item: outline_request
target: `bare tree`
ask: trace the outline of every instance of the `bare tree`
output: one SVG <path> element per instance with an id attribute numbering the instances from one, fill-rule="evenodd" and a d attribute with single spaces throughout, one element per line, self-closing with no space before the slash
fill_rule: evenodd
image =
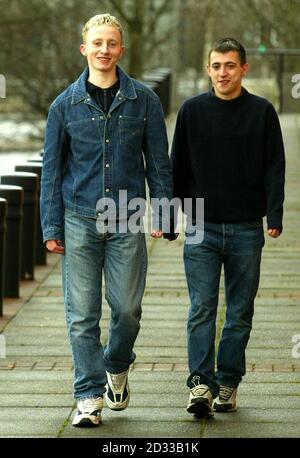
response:
<path id="1" fill-rule="evenodd" d="M 171 8 L 172 0 L 84 0 L 28 0 L 0 0 L 0 9 L 2 13 L 0 21 L 0 38 L 1 42 L 0 55 L 1 73 L 8 75 L 8 92 L 13 95 L 17 94 L 24 99 L 33 112 L 37 112 L 45 115 L 51 102 L 58 93 L 80 73 L 85 62 L 84 58 L 80 56 L 78 48 L 81 41 L 81 27 L 93 15 L 105 12 L 115 13 L 125 26 L 128 37 L 128 55 L 124 62 L 126 69 L 132 76 L 141 77 L 143 70 L 151 65 L 156 49 L 161 47 L 170 37 L 170 27 L 158 31 L 160 20 L 167 12 Z"/>
<path id="2" fill-rule="evenodd" d="M 0 0 L 0 73 L 6 75 L 8 100 L 17 95 L 24 101 L 31 111 L 45 115 L 52 100 L 62 89 L 79 75 L 86 62 L 79 52 L 82 25 L 93 15 L 108 12 L 117 16 L 125 27 L 125 44 L 127 48 L 122 65 L 133 76 L 141 78 L 143 72 L 157 66 L 171 66 L 179 77 L 187 69 L 193 69 L 195 74 L 200 74 L 206 61 L 207 50 L 216 39 L 226 36 L 233 36 L 239 40 L 247 47 L 258 47 L 261 42 L 268 47 L 300 47 L 300 30 L 297 19 L 300 12 L 300 0 L 221 0 L 26 0 Z"/>
<path id="3" fill-rule="evenodd" d="M 83 2 L 76 0 L 62 2 L 57 0 L 46 0 L 42 2 L 38 0 L 13 0 L 9 2 L 1 0 L 1 4 L 6 3 L 0 22 L 0 39 L 2 44 L 0 52 L 0 60 L 3 71 L 7 76 L 8 88 L 8 97 L 17 95 L 25 101 L 32 111 L 46 115 L 49 105 L 56 95 L 71 81 L 79 74 L 85 61 L 80 58 L 78 47 L 81 39 L 80 34 L 82 17 L 86 16 L 87 4 L 92 2 Z"/>
<path id="4" fill-rule="evenodd" d="M 127 69 L 130 74 L 136 78 L 140 78 L 145 70 L 153 60 L 153 55 L 157 49 L 169 40 L 174 32 L 174 24 L 169 24 L 165 27 L 161 27 L 161 23 L 165 16 L 169 17 L 175 2 L 172 0 L 108 0 L 106 5 L 111 7 L 120 20 L 125 26 L 128 37 L 128 61 Z"/>

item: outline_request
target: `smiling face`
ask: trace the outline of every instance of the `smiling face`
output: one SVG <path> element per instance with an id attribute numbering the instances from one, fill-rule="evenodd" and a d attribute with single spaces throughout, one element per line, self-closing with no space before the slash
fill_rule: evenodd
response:
<path id="1" fill-rule="evenodd" d="M 213 51 L 210 56 L 210 60 L 207 66 L 207 71 L 210 77 L 217 97 L 224 99 L 232 99 L 238 97 L 241 92 L 242 79 L 248 70 L 248 64 L 246 63 L 242 65 L 241 64 L 238 52 L 234 51 L 231 51 L 224 53 Z"/>
<path id="2" fill-rule="evenodd" d="M 120 32 L 115 27 L 105 24 L 93 26 L 87 31 L 85 38 L 85 43 L 80 46 L 81 53 L 87 58 L 90 74 L 95 72 L 114 73 L 116 70 L 116 66 L 124 51 L 124 47 L 122 44 L 122 38 Z"/>

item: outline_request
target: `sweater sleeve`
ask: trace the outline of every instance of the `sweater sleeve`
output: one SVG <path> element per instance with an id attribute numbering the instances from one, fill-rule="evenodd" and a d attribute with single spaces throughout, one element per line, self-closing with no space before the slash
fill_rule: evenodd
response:
<path id="1" fill-rule="evenodd" d="M 171 153 L 171 163 L 173 176 L 174 196 L 178 198 L 183 202 L 184 197 L 187 197 L 188 191 L 188 179 L 189 159 L 188 150 L 186 122 L 185 111 L 184 112 L 184 105 L 180 110 L 177 117 L 173 139 Z"/>
<path id="2" fill-rule="evenodd" d="M 270 104 L 267 110 L 266 128 L 265 147 L 266 156 L 265 157 L 265 166 L 264 183 L 267 199 L 267 225 L 268 229 L 282 229 L 283 206 L 284 198 L 285 168 L 285 157 L 284 148 L 280 124 L 277 114 L 273 106 Z"/>

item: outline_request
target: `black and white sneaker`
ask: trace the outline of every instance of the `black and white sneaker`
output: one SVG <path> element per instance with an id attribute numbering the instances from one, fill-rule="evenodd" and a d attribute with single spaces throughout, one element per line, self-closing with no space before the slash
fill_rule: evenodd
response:
<path id="1" fill-rule="evenodd" d="M 190 389 L 190 393 L 189 402 L 187 407 L 187 411 L 192 414 L 194 414 L 197 418 L 201 418 L 213 416 L 212 406 L 213 398 L 210 390 L 208 386 L 204 384 L 199 383 L 200 379 L 199 375 L 192 378 L 192 382 L 195 386 Z"/>
<path id="2" fill-rule="evenodd" d="M 128 374 L 129 370 L 118 374 L 112 374 L 107 371 L 107 381 L 105 397 L 106 402 L 108 407 L 113 410 L 119 411 L 123 410 L 128 406 L 130 397 L 130 393 L 128 381 Z"/>
<path id="3" fill-rule="evenodd" d="M 213 407 L 214 411 L 219 412 L 233 412 L 237 410 L 236 405 L 236 401 L 237 389 L 238 388 L 221 385 L 218 397 L 214 400 Z"/>
<path id="4" fill-rule="evenodd" d="M 101 415 L 101 411 L 103 407 L 103 399 L 101 396 L 97 398 L 89 398 L 81 400 L 77 402 L 77 411 L 72 422 L 73 426 L 82 427 L 90 427 L 97 426 L 102 422 Z"/>

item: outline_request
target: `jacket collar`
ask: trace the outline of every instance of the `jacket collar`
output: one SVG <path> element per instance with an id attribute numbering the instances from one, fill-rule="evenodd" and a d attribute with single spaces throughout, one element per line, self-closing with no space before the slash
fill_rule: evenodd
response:
<path id="1" fill-rule="evenodd" d="M 117 69 L 117 75 L 120 82 L 120 88 L 118 94 L 124 98 L 133 99 L 138 98 L 131 78 L 117 65 L 116 71 Z M 85 101 L 89 96 L 86 89 L 86 81 L 89 75 L 89 71 L 88 67 L 86 67 L 80 77 L 75 81 L 72 95 L 72 99 L 71 103 L 75 104 L 82 101 Z"/>

